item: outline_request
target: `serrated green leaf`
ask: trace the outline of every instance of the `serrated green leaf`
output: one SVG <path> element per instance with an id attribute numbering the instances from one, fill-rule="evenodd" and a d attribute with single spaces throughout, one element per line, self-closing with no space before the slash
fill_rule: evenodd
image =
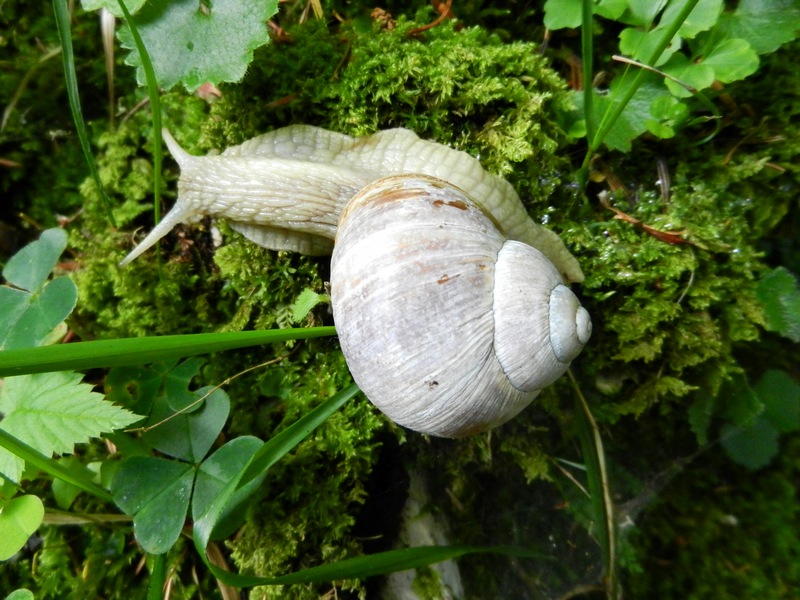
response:
<path id="1" fill-rule="evenodd" d="M 679 30 L 679 35 L 686 38 L 693 38 L 699 33 L 711 29 L 716 24 L 723 9 L 723 0 L 701 0 L 695 7 L 684 21 Z M 661 24 L 671 23 L 678 15 L 689 0 L 670 0 L 661 17 Z"/>
<path id="2" fill-rule="evenodd" d="M 757 287 L 756 294 L 764 309 L 766 320 L 766 328 L 770 331 L 776 332 L 790 339 L 795 343 L 800 342 L 800 290 L 796 277 L 789 271 L 783 267 L 779 267 L 768 273 L 762 278 Z"/>
<path id="3" fill-rule="evenodd" d="M 800 430 L 800 386 L 785 371 L 771 370 L 766 372 L 755 386 L 754 390 L 759 399 L 764 405 L 764 418 L 768 421 L 781 433 L 787 433 Z"/>
<path id="4" fill-rule="evenodd" d="M 91 385 L 81 383 L 82 375 L 70 372 L 57 372 L 6 378 L 0 394 L 0 410 L 4 415 L 0 428 L 47 456 L 72 452 L 75 444 L 84 443 L 107 432 L 126 426 L 141 418 L 131 412 L 104 401 L 102 395 L 91 391 Z M 19 481 L 25 462 L 4 449 L 0 449 L 0 471 L 13 481 Z"/>
<path id="5" fill-rule="evenodd" d="M 178 538 L 183 527 L 187 514 L 195 472 L 193 466 L 186 463 L 151 457 L 133 457 L 122 461 L 112 481 L 111 492 L 115 502 L 126 514 L 134 516 L 134 533 L 139 544 L 150 554 L 163 554 L 170 549 Z"/>
<path id="6" fill-rule="evenodd" d="M 778 441 L 779 433 L 765 418 L 759 418 L 751 425 L 747 427 L 737 427 L 728 423 L 721 429 L 721 444 L 730 458 L 735 462 L 752 470 L 756 470 L 768 465 L 777 454 L 779 449 Z"/>
<path id="7" fill-rule="evenodd" d="M 567 28 L 576 28 L 581 25 L 582 9 L 582 0 L 546 0 L 544 7 L 544 24 L 547 29 L 556 30 Z"/>
<path id="8" fill-rule="evenodd" d="M 142 436 L 145 441 L 161 452 L 193 463 L 199 463 L 210 449 L 226 422 L 230 409 L 230 400 L 224 391 L 217 389 L 201 402 L 190 412 L 177 414 L 166 398 L 160 398 L 154 403 L 152 412 L 147 422 L 148 427 L 154 427 Z M 192 400 L 197 401 L 213 388 L 207 387 L 194 392 Z"/>
<path id="9" fill-rule="evenodd" d="M 230 441 L 217 450 L 202 463 L 197 474 L 192 500 L 192 514 L 195 519 L 200 518 L 235 475 L 243 469 L 252 457 L 264 444 L 261 440 L 252 436 L 241 436 Z M 242 523 L 246 515 L 245 506 L 267 476 L 265 471 L 257 477 L 236 491 L 228 502 L 212 534 L 212 539 L 224 539 L 234 532 Z"/>
<path id="10" fill-rule="evenodd" d="M 295 323 L 300 323 L 314 307 L 321 303 L 330 303 L 330 296 L 326 294 L 318 294 L 309 288 L 305 288 L 298 296 L 294 305 L 292 318 Z"/>
<path id="11" fill-rule="evenodd" d="M 718 27 L 719 31 L 724 32 L 729 39 L 741 38 L 747 41 L 757 54 L 765 54 L 773 52 L 784 44 L 796 39 L 800 28 L 800 7 L 795 0 L 740 0 L 737 7 L 736 11 L 731 14 L 723 14 Z"/>
<path id="12" fill-rule="evenodd" d="M 44 231 L 39 239 L 27 245 L 10 258 L 3 270 L 3 275 L 8 282 L 19 288 L 33 293 L 39 290 L 54 268 L 67 243 L 67 233 L 62 229 L 57 228 Z"/>
<path id="13" fill-rule="evenodd" d="M 0 553 L 0 561 L 5 561 L 12 557 L 24 546 L 28 539 L 41 525 L 44 515 L 44 507 L 42 502 L 37 496 L 25 495 L 10 500 L 0 508 Z"/>
<path id="14" fill-rule="evenodd" d="M 254 50 L 269 41 L 266 23 L 277 11 L 277 0 L 216 0 L 212 3 L 199 3 L 195 0 L 154 0 L 147 3 L 133 19 L 151 58 L 156 77 L 161 86 L 168 89 L 181 82 L 191 93 L 205 83 L 235 82 L 241 79 L 252 59 Z M 145 78 L 141 62 L 129 29 L 124 27 L 119 35 L 123 47 L 130 50 L 126 63 L 137 68 L 137 81 L 144 86 Z"/>
<path id="15" fill-rule="evenodd" d="M 756 71 L 759 65 L 759 57 L 745 39 L 728 39 L 715 46 L 703 59 L 702 64 L 712 68 L 716 79 L 724 83 L 728 83 L 743 79 Z"/>

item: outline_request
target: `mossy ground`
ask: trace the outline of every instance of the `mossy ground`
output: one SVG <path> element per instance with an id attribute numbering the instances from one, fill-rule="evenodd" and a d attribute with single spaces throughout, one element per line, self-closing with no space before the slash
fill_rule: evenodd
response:
<path id="1" fill-rule="evenodd" d="M 594 337 L 572 369 L 603 430 L 618 502 L 640 502 L 622 546 L 629 597 L 689 598 L 786 597 L 800 585 L 797 563 L 797 440 L 784 440 L 781 457 L 753 479 L 714 448 L 694 456 L 699 445 L 689 426 L 689 409 L 716 395 L 730 375 L 745 372 L 752 382 L 769 365 L 796 373 L 797 349 L 764 332 L 755 286 L 764 270 L 778 264 L 800 268 L 797 240 L 798 77 L 788 66 L 798 47 L 777 54 L 754 79 L 728 89 L 731 104 L 720 136 L 699 147 L 687 136 L 668 142 L 641 139 L 631 154 L 610 156 L 598 175 L 619 177 L 625 188 L 610 199 L 614 207 L 659 232 L 679 232 L 688 243 L 671 244 L 607 210 L 596 201 L 597 184 L 582 198 L 572 182 L 568 140 L 556 124 L 566 99 L 564 79 L 549 67 L 534 43 L 521 43 L 526 22 L 475 4 L 464 7 L 464 21 L 492 27 L 461 27 L 448 22 L 411 38 L 406 33 L 433 18 L 430 12 L 401 17 L 392 31 L 364 19 L 337 25 L 314 21 L 287 27 L 291 40 L 261 49 L 242 84 L 222 86 L 223 98 L 211 105 L 175 90 L 163 96 L 165 125 L 191 154 L 231 145 L 267 130 L 301 121 L 356 135 L 402 125 L 423 136 L 467 150 L 513 183 L 534 214 L 558 231 L 580 259 L 587 278 L 579 292 L 595 323 Z M 357 554 L 369 544 L 359 537 L 372 496 L 403 493 L 396 483 L 375 484 L 376 472 L 413 463 L 429 471 L 437 511 L 449 516 L 454 542 L 517 545 L 556 554 L 561 571 L 546 561 L 524 561 L 510 566 L 505 559 L 476 557 L 462 571 L 471 597 L 529 597 L 537 585 L 560 591 L 599 576 L 599 553 L 585 534 L 584 500 L 564 475 L 563 461 L 581 462 L 574 435 L 572 389 L 564 379 L 541 394 L 539 403 L 499 430 L 467 441 L 428 440 L 391 427 L 363 398 L 351 403 L 271 472 L 269 488 L 229 548 L 237 567 L 273 575 Z M 27 167 L 12 173 L 3 190 L 17 186 L 13 201 L 47 224 L 55 212 L 85 208 L 69 228 L 81 298 L 70 325 L 85 339 L 288 326 L 292 304 L 305 287 L 323 292 L 327 261 L 261 250 L 221 226 L 224 246 L 214 247 L 210 223 L 181 227 L 124 271 L 117 268 L 137 227 L 149 228 L 152 180 L 149 115 L 139 109 L 110 133 L 99 117 L 94 124 L 97 157 L 120 230 L 112 233 L 92 183 L 76 188 L 84 169 L 72 139 L 69 153 L 44 147 L 41 136 L 30 136 L 13 155 Z M 321 340 L 210 357 L 203 379 L 214 384 L 251 365 L 276 362 L 238 379 L 227 388 L 235 407 L 225 435 L 252 434 L 266 438 L 350 381 L 335 340 Z M 64 557 L 61 533 L 49 533 L 37 556 L 62 575 L 47 582 L 23 561 L 3 567 L 3 582 L 31 581 L 48 598 L 96 558 L 98 547 L 120 542 L 100 534 L 82 535 L 69 561 Z M 254 590 L 251 597 L 315 598 L 332 590 L 330 586 Z M 126 587 L 132 552 L 109 555 L 109 590 Z M 339 597 L 363 597 L 368 589 L 363 581 L 336 585 Z M 672 187 L 666 198 L 656 184 L 659 161 L 671 172 Z M 370 534 L 390 535 L 396 515 L 388 510 Z M 690 457 L 694 460 L 664 487 L 660 476 Z M 311 313 L 307 323 L 331 323 L 324 305 Z M 128 110 L 144 97 L 134 90 L 119 101 Z M 92 70 L 87 84 L 102 92 L 101 75 Z M 35 156 L 43 174 L 34 178 L 26 169 Z M 174 190 L 175 168 L 167 163 L 167 189 Z M 186 561 L 185 549 L 177 549 L 172 560 Z M 195 588 L 188 584 L 179 594 L 190 597 Z M 648 511 L 651 490 L 660 499 Z"/>

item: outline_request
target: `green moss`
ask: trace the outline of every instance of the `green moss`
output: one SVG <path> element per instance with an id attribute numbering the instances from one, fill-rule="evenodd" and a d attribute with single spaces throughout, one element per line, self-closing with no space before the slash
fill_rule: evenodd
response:
<path id="1" fill-rule="evenodd" d="M 626 586 L 631 597 L 687 598 L 692 600 L 748 598 L 793 599 L 800 584 L 800 536 L 800 524 L 795 485 L 800 446 L 796 438 L 783 444 L 780 460 L 770 468 L 757 474 L 732 466 L 727 458 L 716 452 L 705 455 L 675 479 L 645 518 L 633 538 L 639 562 L 627 577 Z"/>

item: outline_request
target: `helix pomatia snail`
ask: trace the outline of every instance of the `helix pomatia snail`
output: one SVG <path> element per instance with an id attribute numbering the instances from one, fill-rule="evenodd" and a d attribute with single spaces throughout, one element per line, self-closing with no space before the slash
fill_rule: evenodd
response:
<path id="1" fill-rule="evenodd" d="M 478 161 L 465 153 L 420 138 L 406 129 L 392 129 L 359 139 L 309 126 L 292 126 L 265 134 L 213 156 L 191 157 L 165 132 L 165 140 L 181 168 L 177 203 L 149 235 L 122 261 L 123 266 L 146 250 L 176 224 L 204 214 L 226 218 L 231 226 L 250 240 L 269 248 L 320 254 L 332 251 L 331 294 L 334 319 L 344 354 L 354 379 L 373 403 L 395 422 L 417 431 L 443 437 L 460 437 L 493 428 L 516 415 L 545 387 L 562 375 L 592 333 L 589 315 L 562 280 L 581 281 L 584 275 L 557 235 L 531 221 L 510 183 L 483 170 Z"/>

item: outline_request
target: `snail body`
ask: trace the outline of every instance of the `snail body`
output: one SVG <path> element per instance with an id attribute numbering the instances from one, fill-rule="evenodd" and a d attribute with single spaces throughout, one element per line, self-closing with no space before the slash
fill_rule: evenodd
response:
<path id="1" fill-rule="evenodd" d="M 591 336 L 590 316 L 564 282 L 584 279 L 578 263 L 555 234 L 531 221 L 513 188 L 504 180 L 487 172 L 468 154 L 420 139 L 410 131 L 396 128 L 359 139 L 307 126 L 292 126 L 258 137 L 215 156 L 191 157 L 165 131 L 165 139 L 181 169 L 176 206 L 120 264 L 133 260 L 178 223 L 206 214 L 226 218 L 232 227 L 256 243 L 269 248 L 319 254 L 331 252 L 331 303 L 341 347 L 353 378 L 373 403 L 394 421 L 413 430 L 442 437 L 461 437 L 497 427 L 519 413 L 546 387 L 561 376 Z"/>
<path id="2" fill-rule="evenodd" d="M 154 229 L 120 264 L 125 265 L 152 246 L 176 225 L 206 215 L 225 218 L 232 228 L 257 244 L 271 249 L 293 251 L 314 255 L 331 254 L 338 222 L 346 204 L 361 188 L 382 177 L 401 174 L 420 174 L 439 178 L 467 191 L 495 221 L 499 230 L 509 238 L 524 242 L 540 250 L 553 262 L 568 281 L 580 282 L 584 279 L 580 266 L 555 233 L 534 222 L 528 215 L 513 187 L 505 180 L 484 170 L 478 161 L 464 152 L 421 139 L 410 130 L 396 128 L 357 138 L 307 125 L 294 125 L 267 133 L 225 150 L 221 154 L 198 157 L 185 152 L 165 129 L 163 138 L 181 169 L 177 202 Z"/>

